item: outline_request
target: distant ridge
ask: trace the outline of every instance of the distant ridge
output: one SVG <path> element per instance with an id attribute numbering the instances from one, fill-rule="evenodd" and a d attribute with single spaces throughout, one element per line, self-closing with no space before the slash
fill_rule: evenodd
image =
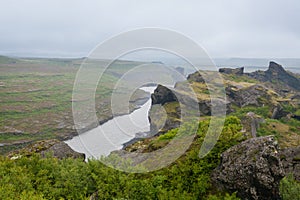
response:
<path id="1" fill-rule="evenodd" d="M 5 56 L 1 56 L 0 54 L 0 63 L 3 64 L 10 64 L 17 63 L 19 60 L 18 59 Z"/>
<path id="2" fill-rule="evenodd" d="M 240 67 L 244 66 L 249 67 L 266 67 L 270 60 L 274 60 L 275 62 L 279 63 L 284 66 L 288 68 L 300 68 L 300 58 L 271 58 L 273 59 L 265 58 L 215 58 L 213 59 L 216 65 L 222 67 Z"/>
<path id="3" fill-rule="evenodd" d="M 244 73 L 244 67 L 234 69 L 230 68 L 220 68 L 219 71 L 221 73 L 228 74 L 232 74 L 241 76 L 245 75 L 262 82 L 271 84 L 270 87 L 275 87 L 275 89 L 284 90 L 288 88 L 291 89 L 295 90 L 300 91 L 300 77 L 295 74 L 291 72 L 286 71 L 281 65 L 273 61 L 272 60 L 269 64 L 268 69 L 264 71 L 260 70 L 255 71 L 250 73 Z"/>
<path id="4" fill-rule="evenodd" d="M 293 74 L 292 73 L 288 73 L 282 66 L 273 61 L 272 60 L 269 64 L 268 70 L 264 71 L 259 71 L 253 72 L 248 74 L 249 76 L 263 82 L 269 82 L 278 87 L 283 86 L 287 86 L 294 89 L 298 91 L 300 91 L 300 79 Z"/>

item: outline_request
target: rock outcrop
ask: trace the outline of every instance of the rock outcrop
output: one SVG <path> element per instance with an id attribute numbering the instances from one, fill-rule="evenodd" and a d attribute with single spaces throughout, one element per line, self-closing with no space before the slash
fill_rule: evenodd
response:
<path id="1" fill-rule="evenodd" d="M 226 104 L 226 114 L 233 112 L 236 109 L 249 106 L 254 107 L 266 107 L 269 111 L 268 115 L 275 119 L 279 119 L 285 117 L 289 114 L 296 119 L 300 118 L 293 113 L 288 112 L 282 108 L 283 100 L 297 104 L 298 98 L 296 89 L 300 86 L 300 79 L 291 73 L 284 70 L 282 66 L 270 61 L 269 69 L 265 71 L 258 71 L 251 73 L 244 73 L 244 68 L 231 69 L 225 68 L 218 69 L 220 73 L 227 74 L 232 74 L 236 76 L 243 76 L 243 80 L 249 78 L 255 82 L 247 82 L 230 80 L 224 84 L 227 97 L 225 102 L 218 99 L 211 100 L 206 87 L 205 86 L 205 72 L 198 71 L 189 75 L 186 82 L 177 83 L 174 89 L 170 89 L 159 84 L 152 96 L 152 105 L 162 105 L 161 109 L 166 108 L 165 104 L 172 104 L 173 107 L 165 110 L 165 114 L 158 108 L 159 113 L 157 116 L 165 115 L 166 126 L 158 125 L 154 123 L 154 117 L 150 116 L 151 127 L 156 130 L 160 129 L 167 130 L 178 127 L 180 124 L 180 107 L 173 102 L 180 102 L 180 106 L 186 106 L 185 108 L 192 110 L 199 109 L 201 116 L 208 116 L 212 114 L 211 111 L 212 105 L 221 105 L 220 109 L 225 106 L 221 106 Z M 187 84 L 190 84 L 198 93 L 196 99 L 192 97 L 191 93 Z M 251 134 L 253 138 L 256 134 L 257 125 L 252 124 Z M 292 94 L 293 99 L 290 99 Z M 219 113 L 224 113 L 223 110 Z M 215 76 L 209 76 L 210 78 Z M 255 83 L 259 81 L 261 83 Z"/>
<path id="2" fill-rule="evenodd" d="M 274 62 L 270 62 L 268 70 L 264 71 L 258 71 L 247 74 L 249 76 L 262 82 L 267 82 L 272 83 L 273 86 L 279 91 L 287 91 L 290 89 L 297 90 L 295 91 L 300 91 L 300 79 L 293 74 L 289 72 L 288 72 L 280 65 Z"/>
<path id="3" fill-rule="evenodd" d="M 195 72 L 191 74 L 188 75 L 187 80 L 191 82 L 196 82 L 205 83 L 205 81 L 203 77 L 202 76 L 198 70 L 197 72 Z"/>
<path id="4" fill-rule="evenodd" d="M 148 115 L 149 120 L 150 124 L 150 131 L 149 135 L 153 136 L 159 134 L 163 133 L 171 129 L 176 128 L 181 125 L 180 124 L 180 115 L 181 113 L 180 108 L 177 97 L 178 97 L 178 93 L 176 93 L 170 89 L 164 86 L 160 85 L 158 85 L 153 94 L 151 94 L 152 105 Z"/>
<path id="5" fill-rule="evenodd" d="M 31 156 L 36 153 L 41 155 L 43 157 L 50 155 L 59 159 L 68 158 L 78 158 L 83 160 L 84 162 L 85 158 L 85 154 L 76 152 L 70 148 L 67 144 L 61 141 L 54 139 L 50 140 L 45 140 L 39 141 L 33 144 L 31 144 L 21 149 L 12 152 L 7 156 L 12 159 L 16 159 L 23 156 Z"/>
<path id="6" fill-rule="evenodd" d="M 80 159 L 85 160 L 85 154 L 76 152 L 67 145 L 66 143 L 62 142 L 57 142 L 49 148 L 45 150 L 40 152 L 41 155 L 45 157 L 46 156 L 49 154 L 50 155 L 59 159 L 69 158 Z"/>
<path id="7" fill-rule="evenodd" d="M 243 199 L 256 200 L 273 200 L 280 199 L 279 190 L 279 182 L 285 175 L 283 166 L 280 159 L 278 151 L 279 151 L 278 145 L 273 136 L 268 136 L 264 137 L 252 138 L 230 148 L 221 155 L 221 164 L 216 168 L 212 174 L 212 179 L 218 188 L 233 192 L 237 190 L 237 195 Z"/>
<path id="8" fill-rule="evenodd" d="M 159 104 L 163 105 L 167 102 L 170 102 L 177 101 L 176 95 L 168 88 L 164 86 L 160 85 L 158 85 L 153 94 L 151 94 L 152 105 L 153 104 Z"/>
<path id="9" fill-rule="evenodd" d="M 164 132 L 169 130 L 175 128 L 179 127 L 181 122 L 181 113 L 182 109 L 188 110 L 192 111 L 198 109 L 201 116 L 206 116 L 211 115 L 212 106 L 215 106 L 215 111 L 220 112 L 220 114 L 223 114 L 227 111 L 223 109 L 229 109 L 228 102 L 225 102 L 219 99 L 209 100 L 211 99 L 198 100 L 187 92 L 183 90 L 177 89 L 172 90 L 162 85 L 158 85 L 154 92 L 151 96 L 152 101 L 152 105 L 149 113 L 149 117 L 151 133 Z M 213 113 L 216 115 L 219 113 Z"/>
<path id="10" fill-rule="evenodd" d="M 294 147 L 282 149 L 282 151 L 280 151 L 280 157 L 283 164 L 284 170 L 285 168 L 285 172 L 288 176 L 288 174 L 292 174 L 295 179 L 299 181 L 300 181 L 300 146 L 296 147 Z"/>
<path id="11" fill-rule="evenodd" d="M 242 68 L 234 68 L 236 69 L 228 68 L 220 68 L 219 71 L 221 73 L 227 74 L 242 75 L 244 74 L 244 67 L 240 67 Z"/>
<path id="12" fill-rule="evenodd" d="M 232 103 L 240 107 L 244 107 L 249 105 L 256 106 L 262 106 L 266 103 L 270 103 L 271 97 L 268 92 L 268 88 L 262 85 L 258 84 L 252 86 L 240 89 L 237 88 L 233 86 L 228 86 L 226 89 L 226 93 L 231 103 Z"/>
<path id="13" fill-rule="evenodd" d="M 283 93 L 287 93 L 291 90 L 293 90 L 300 91 L 300 78 L 298 77 L 294 74 L 290 72 L 288 72 L 280 65 L 272 61 L 269 64 L 268 70 L 264 71 L 257 71 L 250 73 L 244 73 L 244 69 L 243 67 L 234 69 L 230 68 L 220 68 L 219 71 L 220 73 L 238 75 L 244 75 L 257 80 L 261 82 L 268 83 L 267 85 L 273 88 L 278 92 Z"/>
<path id="14" fill-rule="evenodd" d="M 287 111 L 283 109 L 283 107 L 279 104 L 273 108 L 272 114 L 271 118 L 274 119 L 281 119 L 282 117 L 286 117 L 290 112 Z"/>

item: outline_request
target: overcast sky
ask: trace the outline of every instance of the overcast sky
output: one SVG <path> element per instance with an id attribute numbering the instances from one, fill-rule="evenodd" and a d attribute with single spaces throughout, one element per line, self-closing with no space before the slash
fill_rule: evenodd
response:
<path id="1" fill-rule="evenodd" d="M 246 57 L 250 58 L 277 57 L 300 58 L 300 0 L 205 0 L 201 1 L 151 0 L 137 0 L 133 1 L 125 0 L 34 0 L 0 0 L 0 54 L 23 56 L 73 57 L 86 56 L 98 44 L 108 38 L 121 32 L 144 27 L 157 27 L 171 29 L 183 33 L 204 47 L 211 57 Z"/>

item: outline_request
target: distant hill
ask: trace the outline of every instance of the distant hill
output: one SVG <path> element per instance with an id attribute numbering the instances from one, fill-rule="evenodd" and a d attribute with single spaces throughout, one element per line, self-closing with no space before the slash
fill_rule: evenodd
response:
<path id="1" fill-rule="evenodd" d="M 0 64 L 10 64 L 17 63 L 19 60 L 18 59 L 5 56 L 1 56 L 0 54 Z"/>

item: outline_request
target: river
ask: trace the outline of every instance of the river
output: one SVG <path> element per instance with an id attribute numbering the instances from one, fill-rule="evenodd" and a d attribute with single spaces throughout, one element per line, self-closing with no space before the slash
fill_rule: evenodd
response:
<path id="1" fill-rule="evenodd" d="M 137 133 L 141 133 L 150 131 L 150 124 L 148 118 L 148 112 L 151 106 L 151 97 L 148 101 L 139 108 L 129 114 L 115 117 L 114 118 L 99 126 L 86 132 L 74 137 L 66 142 L 73 150 L 85 154 L 87 158 L 98 158 L 109 155 L 113 151 L 118 150 L 122 148 L 123 144 L 133 139 Z M 143 87 L 139 89 L 141 89 L 152 94 L 156 87 Z"/>

